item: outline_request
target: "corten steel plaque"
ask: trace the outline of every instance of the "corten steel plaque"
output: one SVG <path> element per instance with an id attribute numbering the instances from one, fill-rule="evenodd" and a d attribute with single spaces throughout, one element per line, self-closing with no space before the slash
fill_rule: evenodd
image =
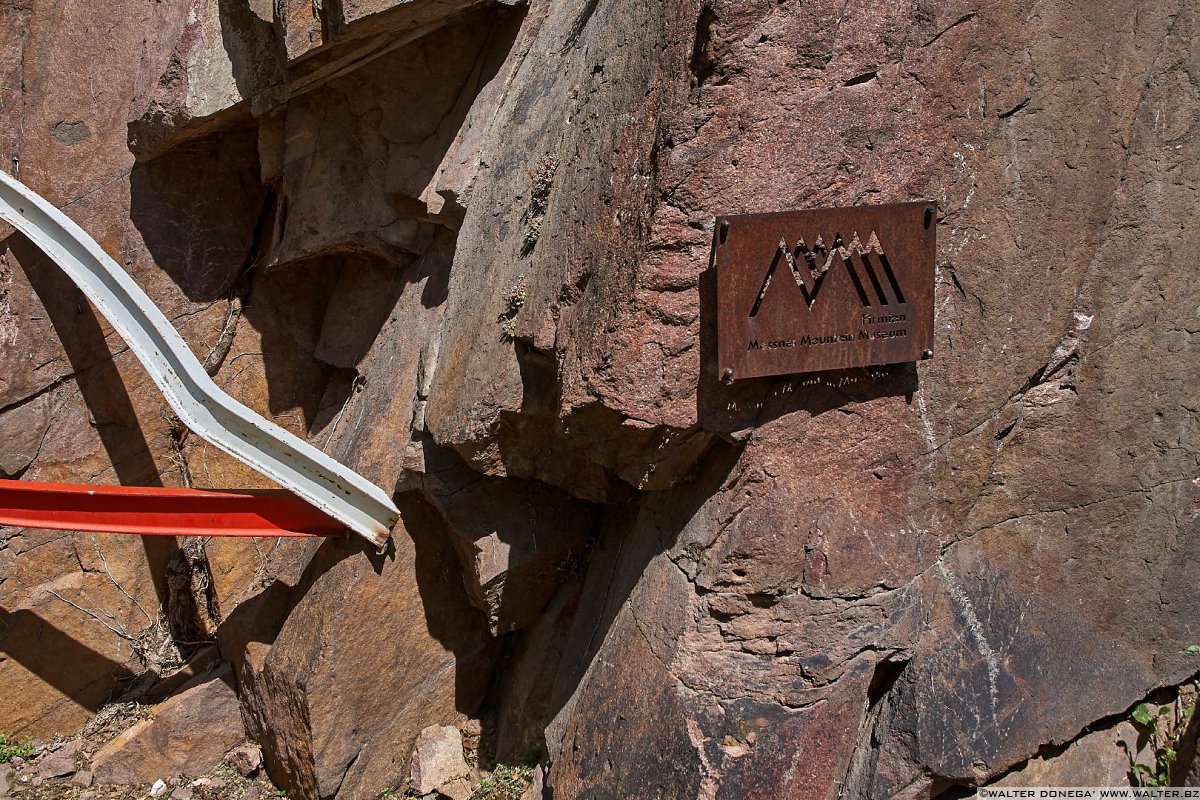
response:
<path id="1" fill-rule="evenodd" d="M 936 208 L 928 202 L 718 217 L 716 223 L 717 342 L 719 375 L 726 380 L 915 361 L 932 355 Z"/>

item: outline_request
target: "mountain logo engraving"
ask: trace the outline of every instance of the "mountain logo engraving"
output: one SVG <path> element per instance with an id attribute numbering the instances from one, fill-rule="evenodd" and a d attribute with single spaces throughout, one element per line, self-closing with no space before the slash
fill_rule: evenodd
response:
<path id="1" fill-rule="evenodd" d="M 873 307 L 877 301 L 879 305 L 905 304 L 906 300 L 887 255 L 876 233 L 872 230 L 864 246 L 856 230 L 848 243 L 839 231 L 828 238 L 824 235 L 817 235 L 810 247 L 803 238 L 799 238 L 795 248 L 790 248 L 786 238 L 781 238 L 749 313 L 750 318 L 757 316 L 781 261 L 786 263 L 809 310 L 813 307 L 829 275 L 840 266 L 844 267 L 863 307 Z"/>

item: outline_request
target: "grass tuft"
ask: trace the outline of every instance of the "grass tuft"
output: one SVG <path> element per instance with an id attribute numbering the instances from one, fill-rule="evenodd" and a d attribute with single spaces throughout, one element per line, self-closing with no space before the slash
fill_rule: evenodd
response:
<path id="1" fill-rule="evenodd" d="M 0 763 L 6 763 L 17 757 L 24 758 L 37 754 L 38 750 L 27 737 L 18 741 L 10 740 L 8 736 L 4 734 L 0 734 Z"/>

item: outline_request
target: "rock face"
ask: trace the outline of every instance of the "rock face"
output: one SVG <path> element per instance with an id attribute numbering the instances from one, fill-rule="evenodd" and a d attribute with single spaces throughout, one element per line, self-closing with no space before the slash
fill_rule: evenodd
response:
<path id="1" fill-rule="evenodd" d="M 479 476 L 450 450 L 425 447 L 421 460 L 422 470 L 409 478 L 440 511 L 464 566 L 464 581 L 473 605 L 487 613 L 490 631 L 495 635 L 523 628 L 534 621 L 587 547 L 599 516 L 595 505 L 573 498 L 540 482 Z"/>
<path id="2" fill-rule="evenodd" d="M 402 500 L 403 527 L 393 539 L 393 551 L 369 558 L 358 542 L 329 541 L 318 551 L 287 601 L 290 611 L 268 650 L 258 636 L 233 653 L 234 643 L 225 643 L 231 659 L 242 664 L 238 673 L 249 733 L 262 745 L 269 775 L 303 797 L 368 796 L 384 787 L 404 784 L 410 754 L 419 733 L 431 723 L 448 724 L 477 710 L 489 680 L 496 650 L 482 613 L 469 605 L 459 575 L 460 567 L 436 512 L 417 497 Z"/>
<path id="3" fill-rule="evenodd" d="M 73 731 L 129 677 L 149 684 L 172 665 L 171 643 L 214 633 L 235 672 L 242 715 L 273 780 L 299 798 L 368 797 L 404 785 L 420 731 L 478 717 L 484 767 L 538 753 L 553 797 L 770 798 L 921 797 L 995 781 L 1128 781 L 1112 753 L 1137 702 L 1194 676 L 1200 594 L 1189 567 L 1200 554 L 1200 365 L 1194 350 L 1200 291 L 1193 278 L 1200 99 L 1195 8 L 1178 0 L 969 4 L 955 0 L 885 3 L 782 0 L 344 0 L 338 3 L 178 0 L 155 3 L 1 0 L 0 162 L 78 221 L 149 291 L 226 391 L 395 493 L 405 512 L 389 553 L 375 557 L 353 542 L 191 543 L 5 529 L 0 532 L 0 686 L 22 686 L 21 703 L 0 703 L 0 732 L 48 735 Z M 930 199 L 938 205 L 934 358 L 923 362 L 723 384 L 714 372 L 711 255 L 716 214 Z M 128 351 L 49 262 L 18 235 L 0 230 L 0 472 L 23 479 L 257 487 L 263 480 L 177 428 Z"/>
<path id="4" fill-rule="evenodd" d="M 227 754 L 224 760 L 227 765 L 236 772 L 244 777 L 249 778 L 255 775 L 262 766 L 262 749 L 255 745 L 247 744 L 235 748 Z"/>
<path id="5" fill-rule="evenodd" d="M 421 731 L 414 746 L 409 773 L 411 790 L 418 795 L 427 795 L 437 791 L 445 794 L 451 784 L 466 783 L 470 770 L 464 758 L 462 737 L 457 728 L 450 726 L 431 726 Z M 470 794 L 469 784 L 466 793 Z"/>
<path id="6" fill-rule="evenodd" d="M 246 738 L 241 724 L 239 700 L 232 687 L 232 674 L 227 666 L 216 673 L 155 707 L 150 718 L 138 723 L 114 739 L 97 752 L 92 763 L 93 779 L 100 784 L 147 784 L 179 774 L 196 775 L 203 774 L 220 762 L 225 753 Z"/>
<path id="7" fill-rule="evenodd" d="M 1130 722 L 1123 722 L 1111 728 L 1087 733 L 1072 742 L 1060 752 L 1037 756 L 991 784 L 997 787 L 1055 786 L 1105 786 L 1120 785 L 1128 780 L 1132 762 L 1154 767 L 1152 754 L 1139 754 L 1139 732 Z"/>
<path id="8" fill-rule="evenodd" d="M 38 765 L 38 775 L 43 778 L 50 778 L 61 777 L 73 774 L 76 770 L 76 760 L 78 753 L 78 745 L 74 743 L 68 743 L 42 759 Z"/>

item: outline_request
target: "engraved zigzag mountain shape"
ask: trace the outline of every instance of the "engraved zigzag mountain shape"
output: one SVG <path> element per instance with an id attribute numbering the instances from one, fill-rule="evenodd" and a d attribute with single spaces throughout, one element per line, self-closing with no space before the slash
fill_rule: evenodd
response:
<path id="1" fill-rule="evenodd" d="M 865 246 L 856 230 L 848 243 L 839 231 L 828 237 L 818 234 L 810 247 L 802 237 L 794 248 L 789 248 L 786 238 L 781 238 L 770 266 L 765 275 L 749 316 L 756 317 L 781 260 L 786 262 L 808 308 L 812 308 L 837 259 L 844 265 L 863 307 L 872 307 L 872 297 L 877 298 L 880 305 L 902 304 L 906 301 L 886 253 L 876 233 L 872 230 Z M 877 272 L 875 259 L 893 295 L 889 298 Z M 868 281 L 863 282 L 863 273 Z"/>

